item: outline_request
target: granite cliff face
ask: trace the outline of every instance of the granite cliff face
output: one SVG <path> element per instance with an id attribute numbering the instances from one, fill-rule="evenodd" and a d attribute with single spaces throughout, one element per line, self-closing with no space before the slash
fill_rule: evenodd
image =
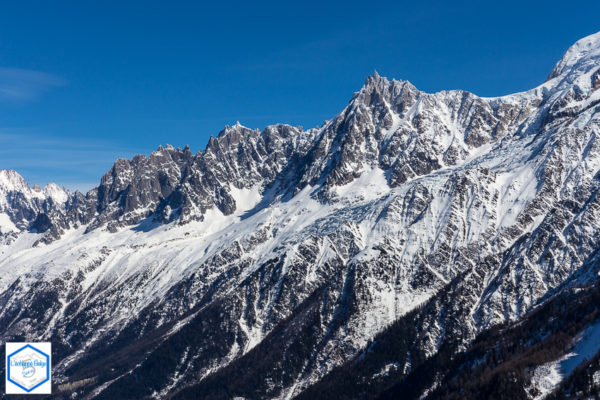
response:
<path id="1" fill-rule="evenodd" d="M 381 368 L 388 370 L 363 379 L 376 382 L 384 376 L 400 380 L 451 342 L 455 352 L 466 351 L 481 332 L 523 318 L 557 294 L 597 282 L 600 217 L 600 143 L 600 33 L 580 40 L 568 50 L 542 85 L 529 91 L 496 98 L 482 98 L 464 91 L 422 92 L 409 83 L 371 75 L 342 112 L 318 128 L 307 130 L 285 125 L 270 126 L 261 132 L 235 124 L 210 140 L 205 150 L 197 153 L 168 146 L 130 160 L 119 159 L 90 193 L 70 193 L 52 184 L 43 189 L 29 187 L 15 171 L 0 171 L 0 311 L 0 334 L 4 340 L 50 340 L 54 343 L 55 380 L 86 398 L 144 397 L 257 398 L 293 398 L 367 350 L 375 338 L 410 316 L 410 345 Z"/>

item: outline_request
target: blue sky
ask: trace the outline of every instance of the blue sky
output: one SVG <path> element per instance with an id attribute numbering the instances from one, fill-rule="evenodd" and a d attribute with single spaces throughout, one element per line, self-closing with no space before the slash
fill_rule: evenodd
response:
<path id="1" fill-rule="evenodd" d="M 190 145 L 194 152 L 204 149 L 209 137 L 237 121 L 254 129 L 280 122 L 311 128 L 338 113 L 374 70 L 390 78 L 407 79 L 426 92 L 462 88 L 487 97 L 525 90 L 541 83 L 565 50 L 576 40 L 600 30 L 600 1 L 528 1 L 474 2 L 451 1 L 339 2 L 232 2 L 134 1 L 30 1 L 1 2 L 0 19 L 0 168 L 17 169 L 32 185 L 54 181 L 69 188 L 85 190 L 95 186 L 116 158 L 151 152 L 160 144 Z"/>

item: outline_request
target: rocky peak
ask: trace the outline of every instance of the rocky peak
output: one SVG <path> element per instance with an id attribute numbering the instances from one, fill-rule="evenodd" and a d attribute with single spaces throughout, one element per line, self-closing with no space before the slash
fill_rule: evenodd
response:
<path id="1" fill-rule="evenodd" d="M 380 76 L 375 70 L 374 74 L 367 77 L 363 86 L 360 91 L 356 93 L 350 103 L 351 108 L 359 107 L 360 105 L 377 108 L 387 105 L 393 108 L 396 107 L 406 108 L 407 106 L 412 104 L 419 93 L 418 89 L 408 81 L 398 80 L 389 80 L 385 77 Z"/>
<path id="2" fill-rule="evenodd" d="M 388 86 L 390 82 L 387 78 L 380 76 L 378 72 L 374 70 L 373 74 L 366 77 L 365 82 L 361 91 L 363 90 L 367 91 L 372 90 L 382 90 Z"/>
<path id="3" fill-rule="evenodd" d="M 225 137 L 231 135 L 238 135 L 244 132 L 255 132 L 258 130 L 253 130 L 244 126 L 239 121 L 235 121 L 237 122 L 232 126 L 226 125 L 225 128 L 218 133 L 217 138 Z"/>

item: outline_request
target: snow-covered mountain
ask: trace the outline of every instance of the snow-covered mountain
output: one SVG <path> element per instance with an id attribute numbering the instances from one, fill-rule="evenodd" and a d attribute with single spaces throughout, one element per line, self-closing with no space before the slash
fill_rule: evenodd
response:
<path id="1" fill-rule="evenodd" d="M 77 393 L 77 398 L 230 398 L 291 399 L 365 356 L 379 342 L 402 336 L 407 340 L 376 373 L 360 378 L 368 385 L 392 378 L 387 385 L 410 378 L 412 370 L 441 354 L 468 351 L 481 333 L 522 320 L 558 295 L 597 283 L 600 221 L 600 36 L 600 32 L 578 41 L 565 54 L 543 84 L 531 90 L 498 98 L 482 98 L 466 91 L 421 92 L 410 83 L 371 75 L 343 111 L 320 127 L 308 130 L 286 125 L 271 125 L 261 132 L 235 124 L 211 138 L 205 150 L 194 154 L 187 148 L 161 147 L 150 155 L 118 160 L 87 195 L 69 192 L 54 185 L 32 189 L 15 171 L 0 170 L 0 335 L 4 341 L 47 340 L 53 343 L 55 393 Z M 441 377 L 433 377 L 428 388 L 415 396 L 432 394 Z M 350 394 L 350 398 L 377 397 L 375 391 Z M 533 372 L 525 384 L 535 386 Z"/>
<path id="2" fill-rule="evenodd" d="M 15 232 L 30 228 L 32 223 L 38 215 L 51 209 L 56 210 L 65 210 L 66 204 L 72 195 L 55 184 L 48 184 L 44 189 L 34 186 L 32 189 L 17 172 L 12 170 L 0 170 L 0 232 L 5 234 L 9 232 Z"/>

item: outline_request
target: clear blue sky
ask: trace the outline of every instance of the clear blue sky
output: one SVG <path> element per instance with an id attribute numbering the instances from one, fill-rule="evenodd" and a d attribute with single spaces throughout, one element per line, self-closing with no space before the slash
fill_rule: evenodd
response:
<path id="1" fill-rule="evenodd" d="M 319 125 L 339 112 L 375 69 L 385 77 L 408 80 L 424 91 L 462 88 L 487 97 L 529 89 L 541 83 L 565 50 L 577 39 L 600 30 L 600 1 L 423 1 L 368 2 L 346 1 L 209 2 L 155 1 L 19 1 L 1 1 L 0 15 L 0 168 L 17 169 L 32 185 L 53 181 L 70 188 L 87 189 L 97 184 L 116 158 L 154 151 L 159 144 L 190 145 L 194 152 L 204 148 L 210 135 L 216 135 L 225 125 L 237 122 L 256 129 L 279 122 L 308 127 Z"/>

